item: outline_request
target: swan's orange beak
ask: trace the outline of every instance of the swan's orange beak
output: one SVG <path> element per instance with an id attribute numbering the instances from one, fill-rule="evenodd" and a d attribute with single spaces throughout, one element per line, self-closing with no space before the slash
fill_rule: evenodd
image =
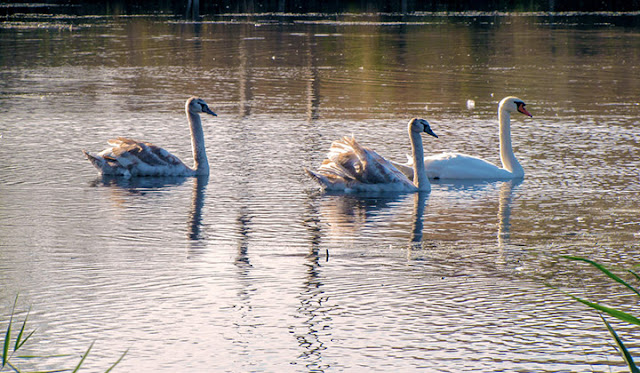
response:
<path id="1" fill-rule="evenodd" d="M 520 103 L 519 105 L 518 103 L 518 111 L 527 116 L 532 117 L 532 115 L 526 110 L 525 105 L 524 103 Z"/>

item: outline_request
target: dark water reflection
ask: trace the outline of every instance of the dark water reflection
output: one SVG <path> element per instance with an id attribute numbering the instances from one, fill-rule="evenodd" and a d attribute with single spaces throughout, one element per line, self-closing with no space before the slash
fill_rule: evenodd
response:
<path id="1" fill-rule="evenodd" d="M 453 17 L 418 13 L 404 18 L 386 15 L 352 16 L 221 16 L 193 24 L 168 17 L 11 17 L 0 25 L 0 275 L 0 309 L 6 315 L 16 294 L 34 310 L 29 320 L 37 327 L 34 354 L 80 354 L 97 338 L 89 366 L 102 371 L 127 347 L 131 350 L 121 365 L 123 371 L 176 371 L 188 366 L 191 371 L 407 371 L 570 371 L 618 369 L 619 362 L 598 317 L 542 285 L 543 280 L 621 307 L 634 304 L 621 290 L 588 269 L 558 260 L 560 254 L 578 254 L 624 268 L 636 264 L 640 227 L 638 162 L 640 69 L 637 17 L 617 16 L 461 14 Z M 407 151 L 406 121 L 414 116 L 427 118 L 440 137 L 426 145 L 425 152 L 462 151 L 498 163 L 496 103 L 509 94 L 525 99 L 534 118 L 513 118 L 513 147 L 527 174 L 523 182 L 434 183 L 430 194 L 376 195 L 322 195 L 302 170 L 319 165 L 332 141 L 348 134 L 392 160 L 404 160 Z M 205 98 L 219 115 L 204 125 L 211 172 L 208 178 L 166 179 L 98 179 L 80 149 L 101 150 L 108 138 L 124 135 L 151 141 L 188 160 L 191 153 L 183 101 L 194 93 Z M 32 370 L 53 369 L 61 364 L 42 367 L 35 362 Z M 620 326 L 624 338 L 632 331 Z"/>

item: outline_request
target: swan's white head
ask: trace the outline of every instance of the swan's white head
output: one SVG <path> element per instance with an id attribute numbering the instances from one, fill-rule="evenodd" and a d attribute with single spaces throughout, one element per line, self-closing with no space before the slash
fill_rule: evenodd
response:
<path id="1" fill-rule="evenodd" d="M 525 107 L 526 105 L 524 101 L 516 97 L 509 96 L 511 97 L 507 97 L 503 98 L 499 104 L 500 110 L 506 110 L 510 112 L 519 112 L 532 118 L 532 115 L 527 111 Z"/>
<path id="2" fill-rule="evenodd" d="M 430 127 L 430 125 L 426 120 L 417 118 L 413 118 L 409 123 L 410 131 L 420 133 L 425 132 L 430 135 L 435 137 L 438 138 L 438 136 L 434 133 Z"/>
<path id="3" fill-rule="evenodd" d="M 210 115 L 217 116 L 217 114 L 212 111 L 204 100 L 200 98 L 196 97 L 192 97 L 188 99 L 185 106 L 188 113 L 189 112 L 195 114 L 205 113 Z"/>

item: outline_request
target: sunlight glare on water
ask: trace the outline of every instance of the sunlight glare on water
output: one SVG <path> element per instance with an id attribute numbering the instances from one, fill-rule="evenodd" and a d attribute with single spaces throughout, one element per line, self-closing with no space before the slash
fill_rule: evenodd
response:
<path id="1" fill-rule="evenodd" d="M 639 73 L 637 25 L 624 16 L 476 14 L 417 14 L 404 18 L 382 15 L 333 17 L 313 16 L 220 16 L 193 23 L 165 17 L 62 17 L 54 20 L 13 18 L 0 25 L 0 290 L 2 315 L 9 315 L 16 294 L 21 315 L 31 306 L 28 324 L 37 329 L 28 352 L 39 355 L 72 354 L 65 357 L 25 362 L 26 369 L 41 370 L 73 366 L 92 341 L 97 341 L 86 363 L 89 370 L 104 371 L 126 348 L 130 351 L 117 368 L 123 371 L 410 371 L 606 371 L 623 367 L 598 316 L 543 283 L 625 307 L 636 302 L 593 270 L 558 259 L 562 254 L 581 255 L 621 269 L 635 265 L 640 228 L 638 159 Z M 319 167 L 333 140 L 352 135 L 387 158 L 403 162 L 410 151 L 405 123 L 412 117 L 425 117 L 440 138 L 424 138 L 425 154 L 459 150 L 498 163 L 497 101 L 510 94 L 523 98 L 534 117 L 512 116 L 512 145 L 527 174 L 524 180 L 508 182 L 433 182 L 431 194 L 341 195 L 322 193 L 302 170 Z M 190 164 L 193 158 L 183 104 L 192 94 L 202 96 L 219 116 L 202 118 L 211 172 L 209 178 L 101 179 L 80 150 L 101 151 L 110 137 L 125 136 L 157 143 Z M 616 324 L 625 339 L 631 330 Z"/>

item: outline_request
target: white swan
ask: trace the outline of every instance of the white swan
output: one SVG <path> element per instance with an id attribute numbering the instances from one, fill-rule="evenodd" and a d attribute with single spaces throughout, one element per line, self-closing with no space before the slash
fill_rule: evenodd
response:
<path id="1" fill-rule="evenodd" d="M 109 175 L 129 177 L 136 176 L 184 176 L 209 175 L 209 166 L 204 143 L 204 137 L 200 113 L 204 113 L 216 116 L 204 100 L 193 96 L 186 101 L 185 110 L 190 127 L 192 150 L 195 163 L 193 169 L 186 165 L 177 157 L 166 150 L 150 143 L 138 141 L 132 139 L 121 137 L 109 140 L 108 144 L 112 146 L 97 154 L 93 154 L 83 150 L 84 154 L 103 175 Z"/>
<path id="2" fill-rule="evenodd" d="M 500 156 L 503 168 L 497 166 L 480 158 L 465 154 L 448 152 L 429 156 L 424 159 L 426 171 L 429 178 L 434 179 L 482 179 L 499 180 L 520 178 L 524 177 L 524 170 L 514 155 L 511 141 L 510 116 L 512 112 L 519 112 L 530 117 L 533 117 L 525 108 L 525 102 L 515 97 L 506 97 L 500 101 L 498 110 L 499 126 Z M 408 164 L 402 164 L 394 163 L 404 174 L 410 177 L 412 173 L 411 159 Z"/>
<path id="3" fill-rule="evenodd" d="M 305 169 L 308 174 L 321 185 L 323 189 L 331 191 L 358 192 L 401 192 L 430 191 L 431 186 L 424 168 L 424 156 L 421 133 L 425 132 L 431 136 L 438 137 L 431 129 L 427 120 L 414 118 L 408 124 L 408 130 L 411 143 L 414 168 L 412 177 L 413 182 L 389 162 L 374 151 L 359 145 L 354 138 L 344 137 L 340 140 L 333 142 L 328 154 L 328 159 L 324 160 L 317 172 Z"/>

